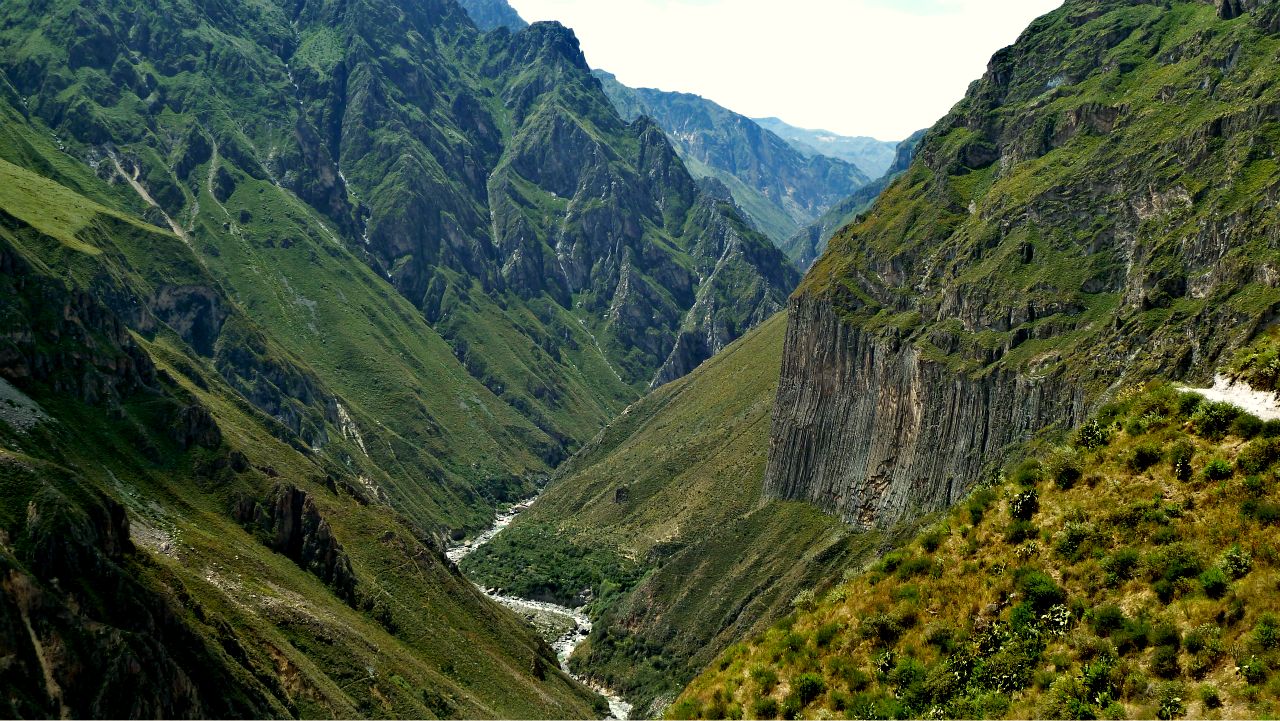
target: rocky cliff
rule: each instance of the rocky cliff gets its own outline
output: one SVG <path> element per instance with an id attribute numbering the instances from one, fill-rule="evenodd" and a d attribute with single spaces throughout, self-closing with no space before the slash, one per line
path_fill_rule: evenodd
<path id="1" fill-rule="evenodd" d="M 1211 376 L 1222 355 L 1273 322 L 1280 307 L 1280 277 L 1277 273 L 1279 171 L 1268 141 L 1280 127 L 1274 65 L 1273 3 L 1247 7 L 1229 3 L 1072 1 L 1032 24 L 1015 45 L 998 53 L 961 103 L 926 135 L 913 163 L 862 220 L 840 231 L 794 296 L 764 486 L 772 497 L 808 499 L 863 526 L 882 525 L 953 501 L 979 481 L 982 464 L 999 459 L 1001 448 L 1049 426 L 1070 424 L 1126 383 L 1155 375 L 1203 380 Z"/>

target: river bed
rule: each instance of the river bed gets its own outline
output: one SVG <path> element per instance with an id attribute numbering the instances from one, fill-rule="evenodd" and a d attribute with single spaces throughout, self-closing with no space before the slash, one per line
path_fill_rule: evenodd
<path id="1" fill-rule="evenodd" d="M 610 712 L 608 719 L 628 720 L 633 707 L 616 694 L 572 673 L 567 663 L 574 650 L 586 639 L 592 628 L 591 621 L 585 613 L 565 606 L 504 595 L 476 584 L 478 588 L 493 600 L 506 606 L 522 617 L 550 642 L 557 655 L 561 669 L 576 680 L 599 693 L 608 701 Z M 536 500 L 536 496 L 514 505 L 497 516 L 492 526 L 471 540 L 454 545 L 447 549 L 446 556 L 455 564 L 489 542 L 506 528 Z"/>

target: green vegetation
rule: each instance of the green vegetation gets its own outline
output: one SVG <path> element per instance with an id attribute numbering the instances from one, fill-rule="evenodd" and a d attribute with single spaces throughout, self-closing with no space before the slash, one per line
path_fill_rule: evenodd
<path id="1" fill-rule="evenodd" d="M 729 649 L 690 685 L 668 714 L 671 718 L 808 717 L 907 718 L 932 717 L 1151 718 L 1271 716 L 1277 713 L 1280 624 L 1275 588 L 1280 579 L 1276 518 L 1255 516 L 1256 502 L 1279 482 L 1275 457 L 1257 454 L 1258 443 L 1198 422 L 1201 403 L 1159 384 L 1122 393 L 1066 448 L 1043 441 L 1002 479 L 978 491 L 913 541 L 853 575 L 810 608 L 799 609 L 771 629 Z M 1064 455 L 1077 459 L 1083 479 L 1065 489 L 1048 473 Z M 1176 463 L 1134 464 L 1135 454 L 1180 447 Z M 1249 483 L 1233 469 L 1244 457 L 1257 472 Z M 1177 464 L 1189 463 L 1195 472 L 1180 479 Z M 1008 530 L 1025 524 L 1030 531 L 1012 536 Z M 1220 465 L 1228 474 L 1205 472 Z"/>
<path id="2" fill-rule="evenodd" d="M 783 616 L 838 578 L 838 569 L 867 557 L 886 539 L 909 533 L 906 529 L 885 534 L 851 534 L 837 521 L 801 503 L 761 503 L 761 490 L 770 414 L 776 389 L 786 319 L 779 314 L 685 378 L 661 388 L 626 411 L 554 479 L 540 500 L 488 547 L 463 561 L 464 571 L 482 585 L 504 587 L 534 597 L 549 586 L 560 598 L 582 595 L 596 624 L 590 637 L 571 661 L 576 671 L 602 681 L 637 704 L 637 715 L 656 713 L 723 649 Z M 519 580 L 531 570 L 533 580 L 530 584 Z"/>

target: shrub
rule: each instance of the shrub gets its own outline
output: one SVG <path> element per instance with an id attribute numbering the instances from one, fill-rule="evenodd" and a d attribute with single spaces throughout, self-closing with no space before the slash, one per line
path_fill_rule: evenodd
<path id="1" fill-rule="evenodd" d="M 1192 424 L 1196 433 L 1211 440 L 1219 440 L 1225 436 L 1232 423 L 1242 412 L 1239 408 L 1229 403 L 1221 402 L 1207 402 L 1199 405 L 1192 417 Z"/>
<path id="2" fill-rule="evenodd" d="M 985 511 L 996 501 L 998 497 L 995 491 L 989 488 L 984 488 L 973 493 L 969 499 L 967 507 L 970 517 L 970 522 L 972 526 L 979 526 L 985 515 Z"/>
<path id="3" fill-rule="evenodd" d="M 1185 649 L 1195 656 L 1203 653 L 1222 654 L 1222 633 L 1220 628 L 1212 624 L 1203 624 L 1187 632 L 1184 641 Z"/>
<path id="4" fill-rule="evenodd" d="M 1204 470 L 1204 474 L 1207 479 L 1213 481 L 1220 481 L 1228 479 L 1233 475 L 1234 471 L 1233 467 L 1226 461 L 1219 458 L 1214 458 L 1206 466 Z"/>
<path id="5" fill-rule="evenodd" d="M 1192 469 L 1191 462 L 1194 456 L 1195 449 L 1191 443 L 1184 439 L 1174 444 L 1169 453 L 1171 468 L 1176 478 L 1184 483 L 1190 481 L 1192 476 Z"/>
<path id="6" fill-rule="evenodd" d="M 1044 467 L 1045 471 L 1057 487 L 1063 490 L 1070 490 L 1083 476 L 1083 466 L 1078 453 L 1072 448 L 1057 448 L 1049 457 Z"/>
<path id="7" fill-rule="evenodd" d="M 768 697 L 764 697 L 754 701 L 752 705 L 752 712 L 754 717 L 758 719 L 776 719 L 779 714 L 779 707 L 775 699 Z"/>
<path id="8" fill-rule="evenodd" d="M 766 695 L 770 694 L 777 685 L 778 679 L 776 672 L 772 668 L 759 666 L 751 669 L 750 673 L 751 677 L 757 684 L 760 688 L 762 694 Z"/>
<path id="9" fill-rule="evenodd" d="M 1265 438 L 1275 438 L 1280 437 L 1280 419 L 1272 419 L 1264 422 L 1260 432 L 1261 436 Z"/>
<path id="10" fill-rule="evenodd" d="M 1087 422 L 1078 429 L 1075 434 L 1074 443 L 1077 447 L 1088 450 L 1100 448 L 1110 444 L 1110 432 L 1095 419 Z"/>
<path id="11" fill-rule="evenodd" d="M 1235 544 L 1225 552 L 1218 565 L 1231 579 L 1240 579 L 1247 575 L 1252 569 L 1253 562 L 1251 554 Z"/>
<path id="12" fill-rule="evenodd" d="M 937 622 L 929 624 L 925 631 L 925 639 L 926 643 L 935 647 L 943 654 L 949 654 L 954 650 L 956 641 L 956 633 L 955 629 L 944 623 Z"/>
<path id="13" fill-rule="evenodd" d="M 1121 630 L 1124 626 L 1126 619 L 1122 609 L 1115 605 L 1105 605 L 1094 609 L 1090 622 L 1096 634 L 1103 637 L 1110 636 L 1113 632 Z"/>
<path id="14" fill-rule="evenodd" d="M 1215 567 L 1207 570 L 1200 574 L 1199 581 L 1206 595 L 1210 598 L 1217 599 L 1222 597 L 1229 586 L 1230 582 L 1225 572 L 1220 567 Z"/>
<path id="15" fill-rule="evenodd" d="M 1237 466 L 1243 474 L 1259 474 L 1269 469 L 1280 457 L 1280 442 L 1275 439 L 1256 439 L 1247 444 L 1240 452 L 1237 458 Z"/>
<path id="16" fill-rule="evenodd" d="M 1020 486 L 1028 488 L 1033 488 L 1044 479 L 1044 473 L 1041 463 L 1037 460 L 1031 459 L 1024 462 L 1014 469 L 1012 476 L 1013 482 Z"/>
<path id="17" fill-rule="evenodd" d="M 1253 439 L 1261 433 L 1263 426 L 1263 421 L 1259 418 L 1251 414 L 1246 413 L 1242 413 L 1231 423 L 1231 432 L 1240 437 L 1246 439 Z"/>
<path id="18" fill-rule="evenodd" d="M 1078 522 L 1068 522 L 1064 527 L 1055 537 L 1054 549 L 1057 554 L 1070 561 L 1079 561 L 1088 545 L 1097 535 L 1096 529 L 1091 524 Z"/>
<path id="19" fill-rule="evenodd" d="M 1267 489 L 1267 485 L 1263 478 L 1259 475 L 1249 475 L 1242 481 L 1242 489 L 1247 497 L 1257 499 L 1266 495 Z"/>
<path id="20" fill-rule="evenodd" d="M 1156 692 L 1157 708 L 1156 717 L 1162 721 L 1167 721 L 1183 717 L 1187 711 L 1183 700 L 1184 690 L 1180 683 L 1166 683 L 1160 685 Z"/>
<path id="21" fill-rule="evenodd" d="M 1017 571 L 1015 575 L 1015 585 L 1024 598 L 1038 614 L 1046 613 L 1054 606 L 1065 603 L 1066 593 L 1050 576 L 1041 571 L 1024 568 Z"/>
<path id="22" fill-rule="evenodd" d="M 1152 642 L 1157 646 L 1170 647 L 1176 650 L 1181 649 L 1182 638 L 1180 633 L 1178 627 L 1170 623 L 1162 623 L 1155 628 L 1152 633 Z"/>
<path id="23" fill-rule="evenodd" d="M 1280 523 L 1280 504 L 1258 499 L 1248 499 L 1242 505 L 1242 514 L 1264 525 L 1272 525 Z"/>
<path id="24" fill-rule="evenodd" d="M 926 553 L 933 553 L 938 549 L 949 534 L 949 529 L 935 528 L 922 535 L 920 540 L 921 546 Z"/>
<path id="25" fill-rule="evenodd" d="M 1265 660 L 1256 656 L 1252 656 L 1240 663 L 1238 669 L 1240 674 L 1249 685 L 1257 685 L 1265 682 L 1269 669 Z"/>
<path id="26" fill-rule="evenodd" d="M 822 677 L 813 672 L 800 674 L 792 684 L 792 693 L 798 697 L 803 707 L 815 701 L 827 688 Z"/>
<path id="27" fill-rule="evenodd" d="M 1205 400 L 1203 396 L 1192 392 L 1183 392 L 1178 397 L 1178 412 L 1183 417 L 1191 417 Z"/>
<path id="28" fill-rule="evenodd" d="M 840 631 L 840 624 L 836 622 L 829 622 L 819 627 L 816 633 L 815 640 L 817 647 L 822 648 L 826 648 Z"/>
<path id="29" fill-rule="evenodd" d="M 1199 695 L 1201 703 L 1208 709 L 1219 709 L 1223 704 L 1219 691 L 1216 686 L 1209 684 L 1203 684 L 1199 690 Z"/>
<path id="30" fill-rule="evenodd" d="M 1144 443 L 1138 445 L 1134 450 L 1129 462 L 1130 466 L 1135 470 L 1140 472 L 1144 471 L 1160 462 L 1163 456 L 1163 451 L 1159 445 L 1152 443 Z"/>
<path id="31" fill-rule="evenodd" d="M 1102 567 L 1107 576 L 1108 585 L 1118 585 L 1119 581 L 1131 579 L 1135 577 L 1137 569 L 1140 563 L 1140 554 L 1135 548 L 1122 548 L 1117 550 L 1110 556 L 1103 560 Z"/>
<path id="32" fill-rule="evenodd" d="M 1253 630 L 1252 639 L 1253 644 L 1260 650 L 1267 651 L 1280 647 L 1280 620 L 1275 615 L 1268 613 L 1262 615 Z"/>
<path id="33" fill-rule="evenodd" d="M 899 639 L 904 631 L 900 622 L 896 618 L 880 612 L 863 620 L 859 628 L 859 634 L 865 639 L 874 641 L 883 646 L 890 646 Z"/>
<path id="34" fill-rule="evenodd" d="M 1171 646 L 1158 646 L 1155 650 L 1152 658 L 1151 671 L 1158 677 L 1166 679 L 1177 679 L 1181 674 L 1181 669 L 1178 659 L 1178 650 Z"/>
<path id="35" fill-rule="evenodd" d="M 1026 521 L 1030 521 L 1039 510 L 1039 505 L 1038 492 L 1033 488 L 1027 490 L 1017 494 L 1010 499 L 1009 506 L 1011 515 L 1015 520 Z"/>
<path id="36" fill-rule="evenodd" d="M 1035 539 L 1039 534 L 1038 528 L 1029 521 L 1016 521 L 1010 525 L 1005 534 L 1005 539 L 1008 544 L 1018 544 L 1028 540 Z"/>
<path id="37" fill-rule="evenodd" d="M 793 608 L 800 611 L 809 611 L 815 608 L 817 600 L 815 592 L 811 589 L 805 589 L 799 593 L 793 598 L 792 603 Z"/>

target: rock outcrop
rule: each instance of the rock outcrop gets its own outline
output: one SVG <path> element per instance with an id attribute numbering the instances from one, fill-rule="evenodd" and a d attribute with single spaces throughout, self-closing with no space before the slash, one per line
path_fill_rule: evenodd
<path id="1" fill-rule="evenodd" d="M 1084 418 L 1086 407 L 1081 391 L 1063 378 L 1032 378 L 1003 370 L 977 378 L 953 372 L 902 337 L 876 335 L 842 321 L 828 305 L 802 297 L 790 306 L 787 343 L 773 416 L 765 491 L 770 498 L 807 501 L 861 528 L 887 527 L 925 511 L 946 507 L 963 498 L 982 477 L 988 463 L 1035 432 L 1055 424 L 1069 428 Z"/>
<path id="2" fill-rule="evenodd" d="M 869 211 L 837 234 L 794 295 L 765 483 L 770 496 L 808 500 L 863 527 L 882 526 L 953 503 L 979 482 L 985 465 L 1002 461 L 1010 446 L 1054 425 L 1075 424 L 1106 398 L 1150 377 L 1208 380 L 1222 356 L 1280 317 L 1280 288 L 1275 271 L 1280 232 L 1275 209 L 1280 182 L 1270 151 L 1258 152 L 1280 125 L 1274 67 L 1245 51 L 1264 41 L 1268 4 L 1073 0 L 1032 24 L 1015 45 L 999 52 L 962 102 L 924 137 L 911 165 Z"/>

